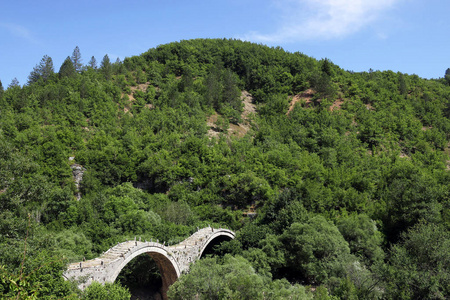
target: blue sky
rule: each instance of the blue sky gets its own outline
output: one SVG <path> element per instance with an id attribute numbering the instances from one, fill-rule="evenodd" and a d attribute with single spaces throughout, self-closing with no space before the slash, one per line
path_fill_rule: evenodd
<path id="1" fill-rule="evenodd" d="M 291 52 L 298 51 L 318 59 L 326 57 L 344 69 L 356 71 L 379 70 L 389 70 L 418 75 L 425 78 L 436 78 L 443 77 L 445 70 L 450 67 L 450 1 L 444 0 L 223 0 L 114 1 L 92 0 L 64 1 L 46 0 L 37 1 L 3 0 L 0 9 L 0 78 L 5 89 L 15 76 L 21 84 L 26 84 L 28 75 L 45 54 L 52 57 L 56 72 L 66 57 L 71 55 L 75 46 L 79 46 L 83 61 L 86 65 L 92 55 L 100 62 L 105 53 L 113 60 L 140 54 L 158 45 L 190 38 L 237 38 L 273 46 L 280 46 Z"/>

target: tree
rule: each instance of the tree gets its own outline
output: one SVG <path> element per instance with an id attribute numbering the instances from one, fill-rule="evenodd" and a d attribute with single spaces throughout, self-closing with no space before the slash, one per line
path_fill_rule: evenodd
<path id="1" fill-rule="evenodd" d="M 0 81 L 0 98 L 3 96 L 4 90 L 1 80 Z"/>
<path id="2" fill-rule="evenodd" d="M 196 295 L 200 295 L 199 299 L 261 299 L 264 283 L 262 279 L 255 271 L 247 260 L 240 256 L 234 257 L 226 255 L 222 263 L 216 258 L 206 258 L 199 261 L 192 266 L 189 273 L 181 277 L 170 287 L 168 295 L 172 299 L 195 299 Z"/>
<path id="3" fill-rule="evenodd" d="M 28 77 L 28 84 L 31 84 L 38 81 L 38 80 L 42 78 L 45 82 L 46 81 L 50 78 L 50 76 L 54 74 L 54 70 L 52 58 L 47 55 L 44 55 L 39 64 L 35 66 Z"/>
<path id="4" fill-rule="evenodd" d="M 71 60 L 75 69 L 77 72 L 81 72 L 82 65 L 81 60 L 82 62 L 80 50 L 78 46 L 76 46 L 71 57 Z"/>
<path id="5" fill-rule="evenodd" d="M 41 78 L 39 70 L 38 65 L 33 68 L 33 69 L 30 73 L 28 77 L 28 84 L 31 84 L 38 81 Z"/>
<path id="6" fill-rule="evenodd" d="M 418 224 L 405 234 L 402 235 L 402 242 L 393 247 L 390 261 L 391 265 L 387 279 L 388 289 L 387 288 L 388 299 L 449 299 L 450 295 L 450 278 L 449 274 L 450 266 L 450 233 L 445 227 L 432 224 Z"/>
<path id="7" fill-rule="evenodd" d="M 444 77 L 448 85 L 450 85 L 450 68 L 448 68 L 445 73 L 445 76 Z"/>
<path id="8" fill-rule="evenodd" d="M 328 76 L 332 77 L 334 74 L 333 70 L 332 69 L 332 64 L 328 58 L 326 58 L 322 60 L 321 69 L 321 71 L 327 75 Z"/>
<path id="9" fill-rule="evenodd" d="M 73 77 L 76 73 L 76 71 L 70 58 L 71 57 L 67 57 L 61 66 L 59 72 L 59 76 L 62 77 Z"/>
<path id="10" fill-rule="evenodd" d="M 399 91 L 401 95 L 406 95 L 407 93 L 407 88 L 405 79 L 403 74 L 399 73 Z"/>
<path id="11" fill-rule="evenodd" d="M 94 69 L 97 69 L 97 62 L 94 56 L 93 55 L 88 63 L 88 66 Z"/>
<path id="12" fill-rule="evenodd" d="M 42 76 L 44 80 L 45 81 L 49 79 L 52 74 L 53 76 L 54 72 L 54 68 L 52 58 L 46 55 L 45 55 L 43 59 L 44 63 L 42 71 Z"/>
<path id="13" fill-rule="evenodd" d="M 111 299 L 126 300 L 130 299 L 130 294 L 127 288 L 123 287 L 117 283 L 106 283 L 103 285 L 97 282 L 93 282 L 83 293 L 81 299 L 90 300 L 107 300 Z"/>
<path id="14" fill-rule="evenodd" d="M 207 105 L 210 105 L 216 109 L 220 108 L 219 107 L 222 91 L 223 90 L 220 78 L 220 70 L 218 67 L 214 67 L 206 77 L 205 82 L 205 101 Z"/>
<path id="15" fill-rule="evenodd" d="M 375 221 L 371 220 L 366 214 L 354 214 L 345 218 L 341 218 L 337 224 L 339 230 L 349 244 L 350 249 L 352 254 L 354 254 L 363 259 L 364 262 L 373 262 L 382 260 L 385 257 L 381 246 L 383 239 L 381 232 L 378 231 Z"/>
<path id="16" fill-rule="evenodd" d="M 14 78 L 13 79 L 8 87 L 9 88 L 10 88 L 14 87 L 19 86 L 19 82 L 17 78 L 16 77 Z"/>
<path id="17" fill-rule="evenodd" d="M 323 72 L 321 74 L 317 73 L 313 74 L 310 80 L 311 81 L 311 85 L 316 91 L 317 92 L 316 97 L 319 98 L 332 98 L 336 93 L 335 87 L 334 86 L 331 80 L 331 78 L 327 73 Z"/>
<path id="18" fill-rule="evenodd" d="M 257 273 L 250 263 L 244 258 L 240 256 L 232 256 L 227 254 L 222 258 L 213 257 L 211 258 L 205 258 L 192 265 L 188 274 L 183 275 L 169 288 L 168 295 L 170 299 L 312 299 L 313 295 L 306 290 L 306 288 L 297 284 L 291 285 L 286 279 L 271 281 L 269 278 Z"/>
<path id="19" fill-rule="evenodd" d="M 222 102 L 219 107 L 220 107 L 219 111 L 231 119 L 233 123 L 237 123 L 240 121 L 240 117 L 242 110 L 243 106 L 240 97 L 240 91 L 237 85 L 238 78 L 233 72 L 228 69 L 223 71 L 223 83 Z"/>
<path id="20" fill-rule="evenodd" d="M 112 71 L 112 66 L 109 58 L 107 54 L 103 57 L 103 58 L 101 62 L 101 66 L 100 67 L 101 71 L 104 75 L 107 80 L 111 79 Z"/>
<path id="21" fill-rule="evenodd" d="M 391 173 L 385 179 L 388 184 L 386 188 L 386 201 L 389 201 L 387 208 L 387 213 L 384 222 L 384 229 L 387 239 L 392 242 L 397 242 L 400 234 L 416 224 L 421 220 L 437 224 L 441 222 L 443 218 L 445 209 L 443 205 L 446 198 L 446 191 L 438 181 L 437 177 L 423 172 L 409 160 L 398 160 L 393 167 Z"/>
<path id="22" fill-rule="evenodd" d="M 321 216 L 317 216 L 312 218 L 305 223 L 294 223 L 282 234 L 281 239 L 286 249 L 286 261 L 294 276 L 302 276 L 299 278 L 310 284 L 324 283 L 332 276 L 338 277 L 344 274 L 346 266 L 350 257 L 350 250 L 348 244 L 343 237 L 336 226 Z"/>

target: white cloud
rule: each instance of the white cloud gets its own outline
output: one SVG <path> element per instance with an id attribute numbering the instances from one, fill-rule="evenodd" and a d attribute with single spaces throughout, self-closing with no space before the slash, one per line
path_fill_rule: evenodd
<path id="1" fill-rule="evenodd" d="M 20 25 L 15 24 L 11 23 L 0 23 L 0 27 L 6 29 L 12 35 L 26 40 L 32 43 L 36 43 L 37 41 L 36 40 L 28 29 Z"/>
<path id="2" fill-rule="evenodd" d="M 274 0 L 275 7 L 280 15 L 278 27 L 274 33 L 267 34 L 263 34 L 256 32 L 249 33 L 244 39 L 253 40 L 264 42 L 283 42 L 313 39 L 330 39 L 343 37 L 356 32 L 378 19 L 383 11 L 385 11 L 401 0 Z"/>

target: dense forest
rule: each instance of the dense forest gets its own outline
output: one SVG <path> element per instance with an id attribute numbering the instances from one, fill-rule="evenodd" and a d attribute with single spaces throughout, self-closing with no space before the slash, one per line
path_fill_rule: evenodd
<path id="1" fill-rule="evenodd" d="M 76 288 L 77 284 L 63 279 L 62 274 L 68 263 L 94 258 L 115 244 L 137 236 L 177 243 L 207 224 L 230 228 L 237 233 L 236 239 L 220 244 L 210 257 L 199 261 L 168 290 L 170 299 L 446 299 L 450 296 L 450 75 L 429 81 L 413 75 L 383 71 L 353 72 L 344 70 L 327 59 L 317 60 L 302 54 L 237 40 L 217 39 L 196 39 L 161 45 L 140 55 L 113 62 L 105 55 L 99 65 L 93 56 L 85 65 L 78 46 L 57 70 L 49 56 L 44 56 L 31 72 L 27 83 L 22 86 L 15 80 L 6 88 L 0 83 L 0 296 L 9 299 L 129 299 L 133 285 L 157 281 L 159 274 L 146 260 L 135 261 L 114 284 L 94 284 L 82 292 Z M 74 180 L 75 170 L 82 177 Z"/>

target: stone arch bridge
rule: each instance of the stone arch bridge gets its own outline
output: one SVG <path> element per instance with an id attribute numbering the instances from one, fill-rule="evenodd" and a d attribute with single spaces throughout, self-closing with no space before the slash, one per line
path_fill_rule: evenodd
<path id="1" fill-rule="evenodd" d="M 181 274 L 188 271 L 190 264 L 201 258 L 205 251 L 215 245 L 223 241 L 234 239 L 235 233 L 227 229 L 215 229 L 211 227 L 207 227 L 199 230 L 181 243 L 171 246 L 167 246 L 156 241 L 145 242 L 137 240 L 120 243 L 110 249 L 97 258 L 90 260 L 70 264 L 67 270 L 62 274 L 66 279 L 79 281 L 79 289 L 84 289 L 94 281 L 101 283 L 113 283 L 121 271 L 133 258 L 145 253 L 152 257 L 159 269 L 162 280 L 162 286 L 161 290 L 163 298 L 167 298 L 166 294 L 169 286 L 175 282 Z"/>

